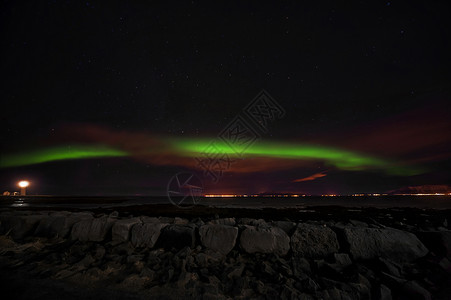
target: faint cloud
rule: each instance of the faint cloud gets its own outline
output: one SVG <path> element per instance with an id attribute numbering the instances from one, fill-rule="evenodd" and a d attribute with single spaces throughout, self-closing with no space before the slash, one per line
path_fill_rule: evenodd
<path id="1" fill-rule="evenodd" d="M 299 182 L 310 181 L 327 176 L 327 174 L 320 172 L 321 173 L 317 173 L 307 177 L 293 180 L 292 182 Z"/>

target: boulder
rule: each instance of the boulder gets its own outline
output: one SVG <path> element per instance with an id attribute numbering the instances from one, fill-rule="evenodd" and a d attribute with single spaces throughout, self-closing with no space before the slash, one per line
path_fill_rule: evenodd
<path id="1" fill-rule="evenodd" d="M 56 212 L 54 212 L 45 218 L 41 220 L 35 231 L 34 235 L 38 236 L 49 237 L 53 237 L 57 236 L 63 238 L 67 236 L 71 231 L 73 225 L 78 222 L 85 219 L 93 219 L 92 214 L 84 213 L 57 212 Z"/>
<path id="2" fill-rule="evenodd" d="M 160 235 L 161 231 L 167 224 L 165 223 L 137 223 L 132 226 L 131 233 L 131 242 L 134 247 L 144 247 L 153 248 L 156 243 Z"/>
<path id="3" fill-rule="evenodd" d="M 253 220 L 250 225 L 260 227 L 269 227 L 269 223 L 268 225 L 267 222 L 263 219 L 256 219 L 258 220 Z"/>
<path id="4" fill-rule="evenodd" d="M 236 223 L 235 218 L 231 217 L 232 218 L 223 218 L 211 220 L 211 221 L 207 223 L 211 224 L 217 224 L 224 225 L 235 226 Z"/>
<path id="5" fill-rule="evenodd" d="M 349 247 L 349 251 L 354 259 L 371 259 L 379 257 L 387 258 L 395 262 L 406 262 L 414 260 L 424 256 L 428 253 L 428 250 L 414 234 L 396 229 L 390 228 L 380 229 L 370 228 L 346 227 L 342 229 L 344 239 Z"/>
<path id="6" fill-rule="evenodd" d="M 133 226 L 138 223 L 141 223 L 141 219 L 137 217 L 134 218 L 124 219 L 116 221 L 113 226 L 112 229 L 112 238 L 113 242 L 124 242 L 129 240 L 130 236 L 130 231 Z"/>
<path id="7" fill-rule="evenodd" d="M 220 263 L 222 266 L 225 257 L 222 253 L 214 251 L 214 250 L 207 249 L 205 252 L 201 252 L 194 255 L 194 258 L 197 265 L 202 268 L 206 268 L 214 266 L 218 266 Z"/>
<path id="8" fill-rule="evenodd" d="M 401 294 L 407 298 L 414 300 L 418 299 L 419 300 L 431 300 L 432 298 L 430 292 L 423 287 L 415 281 L 408 281 L 408 282 L 401 286 L 400 289 Z"/>
<path id="9" fill-rule="evenodd" d="M 235 245 L 236 239 L 238 235 L 238 228 L 226 225 L 205 225 L 200 227 L 199 232 L 200 238 L 202 245 L 210 249 L 220 252 L 225 255 L 226 255 L 232 250 Z"/>
<path id="10" fill-rule="evenodd" d="M 380 285 L 379 295 L 379 299 L 382 300 L 392 300 L 392 296 L 391 291 L 388 287 L 383 284 Z"/>
<path id="11" fill-rule="evenodd" d="M 420 232 L 416 234 L 420 239 L 427 247 L 427 248 L 433 252 L 437 255 L 441 256 L 445 256 L 451 259 L 451 231 L 433 231 L 429 232 Z"/>
<path id="12" fill-rule="evenodd" d="M 103 216 L 103 217 L 91 219 L 85 219 L 74 224 L 72 228 L 72 232 L 71 233 L 72 239 L 77 239 L 81 241 L 92 241 L 99 242 L 104 240 L 110 232 L 113 225 L 116 220 L 107 216 Z"/>
<path id="13" fill-rule="evenodd" d="M 402 277 L 401 272 L 401 267 L 399 266 L 395 263 L 390 261 L 390 260 L 380 257 L 378 260 L 381 270 L 391 275 L 398 277 Z"/>
<path id="14" fill-rule="evenodd" d="M 71 233 L 72 240 L 88 241 L 89 231 L 92 223 L 92 219 L 85 219 L 87 220 L 83 220 L 79 221 L 73 225 Z"/>
<path id="15" fill-rule="evenodd" d="M 161 243 L 161 246 L 167 249 L 175 248 L 180 249 L 186 246 L 192 248 L 196 247 L 195 246 L 196 237 L 195 239 L 196 228 L 194 225 L 190 224 L 185 225 L 177 224 L 167 226 L 162 230 L 160 239 Z"/>
<path id="16" fill-rule="evenodd" d="M 335 232 L 325 226 L 300 223 L 291 237 L 291 247 L 294 253 L 301 256 L 309 258 L 322 258 L 330 254 L 338 252 L 339 248 L 339 244 Z"/>
<path id="17" fill-rule="evenodd" d="M 312 273 L 310 264 L 308 260 L 302 257 L 298 256 L 293 256 L 291 259 L 291 263 L 293 267 L 294 275 L 298 277 L 299 277 L 303 274 L 310 274 Z"/>
<path id="18" fill-rule="evenodd" d="M 167 221 L 162 221 L 158 218 L 154 217 L 142 216 L 140 218 L 142 223 L 170 223 Z M 170 219 L 170 222 L 174 221 L 172 220 L 174 219 Z"/>
<path id="19" fill-rule="evenodd" d="M 44 219 L 49 216 L 47 214 L 43 214 L 23 215 L 5 214 L 0 218 L 2 229 L 3 235 L 9 231 L 12 238 L 17 240 L 22 239 L 27 236 L 33 234 L 42 219 Z"/>
<path id="20" fill-rule="evenodd" d="M 348 254 L 344 253 L 334 253 L 334 258 L 335 262 L 333 263 L 328 263 L 327 265 L 331 268 L 337 272 L 341 272 L 352 264 L 352 262 Z"/>
<path id="21" fill-rule="evenodd" d="M 289 221 L 276 221 L 272 222 L 272 224 L 273 226 L 278 227 L 285 231 L 287 234 L 291 234 L 293 230 L 296 226 L 296 223 Z"/>
<path id="22" fill-rule="evenodd" d="M 239 224 L 242 225 L 250 225 L 255 221 L 257 220 L 250 218 L 240 218 L 238 221 Z"/>
<path id="23" fill-rule="evenodd" d="M 184 218 L 176 217 L 175 216 L 173 223 L 176 224 L 188 224 L 189 222 L 190 221 Z"/>
<path id="24" fill-rule="evenodd" d="M 277 227 L 261 227 L 247 226 L 245 230 L 241 233 L 240 240 L 240 245 L 246 252 L 251 253 L 259 252 L 262 253 L 272 253 L 277 254 L 282 256 L 287 254 L 290 248 L 289 244 L 290 240 L 287 234 L 281 229 Z"/>

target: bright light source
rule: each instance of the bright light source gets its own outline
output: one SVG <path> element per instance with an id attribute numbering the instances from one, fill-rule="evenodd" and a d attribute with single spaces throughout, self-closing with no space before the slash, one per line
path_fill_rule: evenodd
<path id="1" fill-rule="evenodd" d="M 29 186 L 29 182 L 27 181 L 21 181 L 18 183 L 19 187 L 24 188 L 28 187 Z"/>

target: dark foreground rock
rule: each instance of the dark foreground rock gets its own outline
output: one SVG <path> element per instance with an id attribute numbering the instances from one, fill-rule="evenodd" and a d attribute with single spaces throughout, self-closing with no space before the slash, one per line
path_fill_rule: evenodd
<path id="1" fill-rule="evenodd" d="M 180 249 L 184 247 L 189 247 L 194 248 L 196 244 L 196 229 L 195 225 L 181 225 L 176 224 L 167 226 L 162 230 L 161 235 L 161 246 L 167 249 L 175 248 Z"/>
<path id="2" fill-rule="evenodd" d="M 354 217 L 348 220 L 285 220 L 254 218 L 184 218 L 161 216 L 120 217 L 120 213 L 96 214 L 88 212 L 21 212 L 7 211 L 0 213 L 0 281 L 2 285 L 2 299 L 150 299 L 385 299 L 448 299 L 451 289 L 451 263 L 449 259 L 449 228 L 443 228 L 443 224 L 434 227 L 428 222 L 422 228 L 391 220 L 384 223 L 384 218 L 359 220 Z"/>
<path id="3" fill-rule="evenodd" d="M 104 240 L 110 232 L 113 225 L 116 219 L 110 218 L 108 216 L 104 216 L 99 218 L 86 219 L 78 222 L 74 224 L 72 230 L 72 235 L 71 233 L 73 239 L 77 239 L 81 241 L 92 241 L 99 242 Z"/>
<path id="4" fill-rule="evenodd" d="M 432 251 L 436 254 L 441 256 L 445 256 L 449 259 L 451 259 L 451 231 L 448 230 L 444 231 L 434 231 L 426 232 L 428 231 L 419 232 L 418 235 L 425 245 Z"/>
<path id="5" fill-rule="evenodd" d="M 425 256 L 429 251 L 414 234 L 396 229 L 389 228 L 383 229 L 368 228 L 350 227 L 342 228 L 342 231 L 346 245 L 349 246 L 349 251 L 354 259 L 373 259 L 379 257 L 384 257 L 396 261 L 411 261 Z"/>
<path id="6" fill-rule="evenodd" d="M 232 250 L 235 245 L 238 234 L 238 228 L 232 226 L 224 225 L 205 225 L 200 227 L 199 232 L 200 238 L 202 245 L 208 248 L 222 253 L 226 255 Z"/>
<path id="7" fill-rule="evenodd" d="M 258 252 L 263 253 L 274 253 L 282 256 L 287 254 L 289 250 L 289 238 L 287 234 L 281 229 L 277 227 L 263 227 L 247 226 L 241 234 L 240 240 L 240 244 L 243 249 L 248 253 L 254 253 Z"/>
<path id="8" fill-rule="evenodd" d="M 131 242 L 134 247 L 144 247 L 153 248 L 156 243 L 161 233 L 161 229 L 169 224 L 163 223 L 138 223 L 134 224 L 131 230 Z"/>
<path id="9" fill-rule="evenodd" d="M 324 257 L 330 254 L 338 252 L 339 248 L 339 245 L 337 237 L 334 231 L 325 226 L 300 223 L 297 227 L 291 238 L 291 245 L 293 252 L 301 256 L 309 258 L 319 258 Z"/>

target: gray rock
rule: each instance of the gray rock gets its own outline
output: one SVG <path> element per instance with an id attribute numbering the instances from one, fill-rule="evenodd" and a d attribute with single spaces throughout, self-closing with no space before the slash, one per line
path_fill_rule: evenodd
<path id="1" fill-rule="evenodd" d="M 412 299 L 431 300 L 432 298 L 430 292 L 421 286 L 415 281 L 408 281 L 408 282 L 402 285 L 401 288 L 401 294 Z"/>
<path id="2" fill-rule="evenodd" d="M 340 290 L 336 288 L 332 288 L 330 289 L 324 290 L 317 293 L 316 295 L 319 296 L 320 299 L 329 300 L 334 300 L 338 299 L 345 300 L 351 300 L 352 298 L 347 292 Z"/>
<path id="3" fill-rule="evenodd" d="M 220 252 L 226 255 L 232 250 L 235 245 L 236 240 L 238 233 L 238 228 L 226 225 L 205 225 L 199 228 L 199 232 L 200 238 L 202 245 L 213 250 Z"/>
<path id="4" fill-rule="evenodd" d="M 351 265 L 352 265 L 352 262 L 348 254 L 344 253 L 334 253 L 334 257 L 335 261 L 334 263 L 324 263 L 328 266 L 337 272 L 341 272 L 346 268 Z"/>
<path id="5" fill-rule="evenodd" d="M 379 262 L 380 262 L 382 271 L 383 271 L 389 274 L 397 277 L 401 277 L 401 271 L 400 273 L 401 267 L 395 263 L 390 261 L 390 260 L 382 258 L 378 258 Z"/>
<path id="6" fill-rule="evenodd" d="M 217 252 L 216 251 L 207 249 L 205 252 L 201 252 L 195 255 L 194 257 L 196 262 L 199 267 L 205 268 L 210 267 L 213 265 L 217 265 L 223 262 L 225 256 L 221 253 Z"/>
<path id="7" fill-rule="evenodd" d="M 221 218 L 219 219 L 214 219 L 207 223 L 211 224 L 215 224 L 224 225 L 235 226 L 236 223 L 235 218 Z"/>
<path id="8" fill-rule="evenodd" d="M 130 231 L 134 224 L 141 223 L 141 219 L 137 217 L 134 218 L 124 219 L 116 221 L 113 226 L 112 229 L 112 238 L 113 242 L 124 242 L 129 240 L 130 236 Z"/>
<path id="9" fill-rule="evenodd" d="M 240 245 L 246 252 L 251 253 L 259 252 L 262 253 L 274 253 L 282 256 L 287 254 L 290 248 L 289 242 L 290 240 L 287 234 L 281 229 L 277 227 L 259 227 L 249 226 L 241 233 L 240 240 Z"/>
<path id="10" fill-rule="evenodd" d="M 118 218 L 119 216 L 119 212 L 118 211 L 114 211 L 108 215 L 110 216 L 108 217 L 113 218 Z"/>
<path id="11" fill-rule="evenodd" d="M 256 221 L 255 219 L 247 218 L 240 218 L 238 223 L 242 225 L 250 225 L 255 221 Z"/>
<path id="12" fill-rule="evenodd" d="M 71 232 L 71 237 L 73 240 L 88 241 L 89 239 L 89 233 L 92 221 L 92 219 L 87 219 L 76 222 L 73 226 Z"/>
<path id="13" fill-rule="evenodd" d="M 184 225 L 175 224 L 167 226 L 162 230 L 160 239 L 161 241 L 161 246 L 167 249 L 175 248 L 180 249 L 186 246 L 193 248 L 195 247 L 195 242 L 196 240 L 195 235 L 195 231 L 196 227 L 190 224 Z"/>
<path id="14" fill-rule="evenodd" d="M 200 227 L 204 225 L 205 225 L 205 223 L 202 219 L 198 217 L 199 218 L 196 218 L 192 220 L 191 219 L 191 223 L 198 227 Z"/>
<path id="15" fill-rule="evenodd" d="M 88 267 L 93 263 L 95 262 L 95 259 L 90 255 L 92 254 L 87 254 L 81 261 L 77 262 L 74 266 L 79 267 L 83 267 L 83 269 L 87 268 Z"/>
<path id="16" fill-rule="evenodd" d="M 7 230 L 11 230 L 10 234 L 13 239 L 22 239 L 28 235 L 32 235 L 39 224 L 43 219 L 49 216 L 46 214 L 35 214 L 33 215 L 10 216 L 2 220 L 2 224 Z"/>
<path id="17" fill-rule="evenodd" d="M 269 227 L 269 226 L 265 220 L 263 219 L 258 219 L 256 220 L 252 220 L 250 225 L 255 226 Z"/>
<path id="18" fill-rule="evenodd" d="M 345 241 L 349 246 L 349 250 L 354 259 L 371 259 L 379 257 L 388 258 L 396 262 L 402 262 L 414 260 L 424 256 L 428 253 L 428 250 L 414 234 L 396 229 L 390 228 L 382 229 L 350 227 L 346 227 L 342 230 Z"/>
<path id="19" fill-rule="evenodd" d="M 381 283 L 380 290 L 380 300 L 392 300 L 392 296 L 391 291 L 388 287 L 382 284 Z"/>
<path id="20" fill-rule="evenodd" d="M 297 227 L 291 238 L 291 247 L 293 252 L 298 255 L 309 258 L 321 258 L 333 253 L 338 252 L 339 248 L 339 244 L 335 232 L 325 226 L 300 223 Z"/>
<path id="21" fill-rule="evenodd" d="M 142 223 L 170 223 L 168 222 L 164 222 L 160 220 L 161 219 L 155 217 L 141 216 L 140 218 Z M 173 220 L 173 218 L 169 218 L 171 223 Z"/>
<path id="22" fill-rule="evenodd" d="M 352 262 L 348 254 L 344 253 L 335 253 L 334 255 L 335 263 L 343 267 L 346 267 L 352 264 Z"/>
<path id="23" fill-rule="evenodd" d="M 176 224 L 188 224 L 189 222 L 189 220 L 183 218 L 175 217 L 173 223 Z"/>
<path id="24" fill-rule="evenodd" d="M 71 233 L 72 239 L 77 239 L 81 241 L 92 241 L 99 242 L 104 240 L 111 229 L 113 225 L 116 220 L 112 218 L 105 216 L 102 217 L 93 219 L 85 219 L 74 224 L 72 228 L 72 232 Z"/>
<path id="25" fill-rule="evenodd" d="M 246 265 L 242 264 L 240 265 L 231 267 L 231 269 L 229 273 L 228 271 L 227 277 L 230 279 L 242 277 L 241 276 L 244 270 L 245 266 Z"/>
<path id="26" fill-rule="evenodd" d="M 451 259 L 451 231 L 434 231 L 430 232 L 420 232 L 416 234 L 420 239 L 426 246 L 426 247 L 437 255 L 441 256 L 445 256 Z"/>
<path id="27" fill-rule="evenodd" d="M 144 259 L 144 255 L 142 254 L 135 254 L 127 256 L 126 262 L 129 263 L 134 263 L 142 261 Z"/>
<path id="28" fill-rule="evenodd" d="M 439 266 L 445 271 L 449 274 L 451 275 L 451 262 L 445 257 L 441 259 L 438 263 Z"/>
<path id="29" fill-rule="evenodd" d="M 368 227 L 368 224 L 364 222 L 358 220 L 354 220 L 352 219 L 348 221 L 350 222 L 350 223 L 356 227 Z"/>
<path id="30" fill-rule="evenodd" d="M 105 256 L 106 250 L 103 246 L 97 244 L 93 254 L 93 258 L 96 260 L 100 260 Z"/>
<path id="31" fill-rule="evenodd" d="M 406 283 L 407 281 L 406 279 L 400 278 L 396 276 L 391 275 L 382 271 L 381 273 L 381 277 L 384 283 L 385 283 L 390 287 L 398 287 Z"/>
<path id="32" fill-rule="evenodd" d="M 293 266 L 294 274 L 294 275 L 298 277 L 305 273 L 306 274 L 311 274 L 311 268 L 310 264 L 308 260 L 302 257 L 297 256 L 293 256 L 291 260 Z"/>
<path id="33" fill-rule="evenodd" d="M 371 294 L 371 284 L 367 278 L 361 274 L 358 274 L 357 283 L 351 283 L 351 287 L 352 286 L 357 289 L 358 292 L 360 296 L 364 299 L 370 299 L 371 297 L 370 292 Z"/>
<path id="34" fill-rule="evenodd" d="M 160 217 L 158 218 L 159 222 L 163 223 L 167 223 L 172 224 L 174 223 L 174 218 L 170 217 Z"/>
<path id="35" fill-rule="evenodd" d="M 49 237 L 49 238 L 57 236 L 63 238 L 67 236 L 70 232 L 73 225 L 83 219 L 92 219 L 92 215 L 88 214 L 72 214 L 68 212 L 54 212 L 56 213 L 51 213 L 46 217 L 41 220 L 34 233 L 35 236 Z"/>
<path id="36" fill-rule="evenodd" d="M 274 226 L 280 228 L 286 232 L 287 234 L 291 234 L 293 230 L 296 226 L 296 223 L 289 221 L 275 221 L 271 223 Z"/>
<path id="37" fill-rule="evenodd" d="M 137 223 L 132 226 L 131 231 L 131 242 L 134 247 L 144 247 L 153 248 L 161 234 L 161 229 L 168 225 L 164 223 Z"/>

